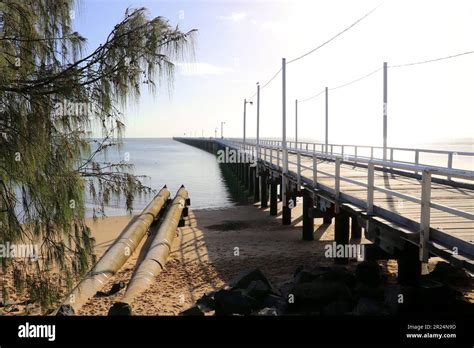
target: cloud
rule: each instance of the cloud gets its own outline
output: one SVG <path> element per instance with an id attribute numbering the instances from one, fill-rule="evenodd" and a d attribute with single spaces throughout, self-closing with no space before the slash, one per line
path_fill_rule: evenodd
<path id="1" fill-rule="evenodd" d="M 199 76 L 214 75 L 218 75 L 229 72 L 231 72 L 234 70 L 232 68 L 222 67 L 216 65 L 205 63 L 176 63 L 176 65 L 179 69 L 181 75 L 188 76 Z"/>
<path id="2" fill-rule="evenodd" d="M 247 17 L 247 14 L 244 12 L 232 12 L 230 15 L 226 16 L 220 16 L 219 18 L 222 20 L 230 21 L 234 22 L 238 22 L 242 20 Z"/>

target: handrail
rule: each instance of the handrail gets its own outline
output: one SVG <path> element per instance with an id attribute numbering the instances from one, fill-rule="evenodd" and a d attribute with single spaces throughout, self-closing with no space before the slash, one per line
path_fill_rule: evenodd
<path id="1" fill-rule="evenodd" d="M 320 152 L 329 153 L 333 155 L 340 155 L 344 156 L 345 150 L 348 148 L 352 148 L 356 158 L 370 158 L 367 156 L 356 156 L 360 153 L 359 149 L 370 149 L 371 154 L 370 159 L 383 159 L 381 158 L 374 157 L 374 150 L 383 150 L 383 146 L 345 144 L 329 144 L 325 150 L 326 144 L 314 142 L 301 142 L 296 143 L 293 141 L 287 141 L 288 150 L 303 149 L 303 146 L 307 151 L 311 146 L 313 151 L 316 151 L 316 147 L 320 147 Z M 420 154 L 426 154 L 447 155 L 446 161 L 447 165 L 446 168 L 453 168 L 453 162 L 454 156 L 459 156 L 474 157 L 474 152 L 464 151 L 454 151 L 419 148 L 388 147 L 386 147 L 390 155 L 390 161 L 395 161 L 394 154 L 395 156 L 395 151 L 412 152 L 413 154 L 413 162 L 401 161 L 408 163 L 419 164 Z M 274 146 L 281 146 L 281 140 L 264 140 L 260 139 L 259 144 L 267 146 L 271 144 Z M 246 139 L 247 145 L 256 144 L 256 139 Z M 241 141 L 239 138 L 232 138 L 229 140 L 237 141 Z M 339 148 L 341 152 L 334 152 L 335 148 Z"/>
<path id="2" fill-rule="evenodd" d="M 452 155 L 451 159 L 451 166 L 447 167 L 432 166 L 398 161 L 393 161 L 393 152 L 387 161 L 361 156 L 343 155 L 331 153 L 305 150 L 301 149 L 307 145 L 316 143 L 299 142 L 295 147 L 288 146 L 288 152 L 296 155 L 296 161 L 287 160 L 289 164 L 296 166 L 297 183 L 301 184 L 301 175 L 302 169 L 313 170 L 313 184 L 315 188 L 318 186 L 317 177 L 321 174 L 334 178 L 334 189 L 336 202 L 340 202 L 340 182 L 344 181 L 367 188 L 367 196 L 365 202 L 368 215 L 374 214 L 374 195 L 376 191 L 384 193 L 390 197 L 397 197 L 420 205 L 420 217 L 419 226 L 420 238 L 419 243 L 421 251 L 420 256 L 421 261 L 427 261 L 429 254 L 428 244 L 431 225 L 430 210 L 435 209 L 470 220 L 474 220 L 474 214 L 469 212 L 454 208 L 441 204 L 431 202 L 431 192 L 432 188 L 431 181 L 432 175 L 446 176 L 449 180 L 453 177 L 469 180 L 474 180 L 474 171 L 457 169 L 452 168 Z M 374 185 L 376 166 L 393 168 L 416 173 L 421 172 L 421 197 L 419 198 L 380 186 Z M 367 183 L 342 176 L 340 169 L 342 163 L 362 163 L 367 165 Z M 257 158 L 267 160 L 266 151 L 270 149 L 271 157 L 270 164 L 273 165 L 273 153 L 276 149 L 279 168 L 280 151 L 281 153 L 280 141 L 260 140 L 259 145 L 260 154 L 256 154 Z M 335 161 L 335 174 L 328 173 L 317 168 L 317 159 Z M 253 151 L 254 141 L 247 140 L 246 149 L 242 149 L 242 143 L 238 140 L 220 140 L 225 144 L 231 144 L 244 151 Z M 312 168 L 301 163 L 301 156 L 310 157 L 313 161 Z M 452 154 L 456 152 L 436 150 L 427 150 L 436 153 Z M 387 148 L 391 151 L 400 149 L 409 151 L 413 149 L 393 148 Z M 418 154 L 424 149 L 414 149 Z M 470 157 L 474 153 L 466 152 Z M 383 147 L 367 147 L 374 149 Z M 331 148 L 338 145 L 330 144 Z M 290 146 L 295 142 L 289 142 Z M 261 156 L 262 152 L 266 155 Z M 347 193 L 346 196 L 352 197 Z"/>

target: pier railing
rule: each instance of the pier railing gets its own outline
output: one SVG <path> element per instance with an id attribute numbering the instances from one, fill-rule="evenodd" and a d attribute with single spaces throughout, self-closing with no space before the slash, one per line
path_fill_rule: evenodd
<path id="1" fill-rule="evenodd" d="M 397 220 L 398 215 L 377 206 L 374 197 L 374 192 L 381 192 L 390 197 L 394 197 L 420 205 L 420 219 L 410 226 L 420 233 L 420 239 L 421 257 L 424 261 L 428 260 L 430 235 L 431 231 L 431 208 L 463 218 L 474 221 L 474 213 L 458 209 L 449 205 L 436 203 L 431 200 L 432 184 L 432 176 L 444 177 L 448 180 L 456 178 L 474 183 L 474 171 L 456 169 L 452 168 L 452 158 L 456 152 L 418 149 L 388 148 L 391 154 L 390 160 L 384 161 L 373 156 L 373 149 L 381 147 L 369 146 L 355 146 L 355 155 L 344 154 L 344 148 L 350 145 L 321 144 L 304 142 L 289 142 L 288 151 L 296 160 L 288 158 L 286 168 L 292 164 L 297 170 L 292 174 L 296 177 L 297 185 L 304 183 L 309 184 L 315 189 L 321 188 L 331 193 L 337 203 L 346 201 L 366 210 L 369 215 L 378 215 L 385 216 L 392 220 Z M 258 151 L 255 141 L 247 141 L 244 146 L 242 140 L 229 140 L 225 139 L 220 142 L 251 154 L 255 159 L 263 161 L 284 173 L 284 158 L 280 141 L 264 140 L 259 142 Z M 421 173 L 421 198 L 398 191 L 375 185 L 375 172 L 387 167 L 391 169 L 397 169 L 403 172 L 416 174 Z M 448 155 L 448 167 L 444 168 L 435 166 L 421 165 L 417 162 L 418 157 L 421 152 L 444 154 Z M 365 182 L 341 175 L 341 164 L 361 164 L 367 168 L 367 178 Z M 346 182 L 357 186 L 364 187 L 367 191 L 365 201 L 348 193 L 341 192 L 341 182 Z M 415 162 L 395 161 L 392 154 L 396 150 L 415 152 Z M 335 167 L 334 174 L 320 169 L 317 164 L 323 161 L 334 162 Z M 332 186 L 325 186 L 318 182 L 318 175 L 322 175 L 335 179 Z M 370 148 L 371 157 L 360 156 L 356 153 L 358 148 Z M 312 178 L 303 177 L 301 173 L 304 169 L 312 172 Z M 310 165 L 302 163 L 302 157 L 306 159 L 313 159 Z M 458 155 L 473 156 L 474 154 L 469 152 L 457 152 Z M 338 153 L 334 151 L 334 146 L 341 146 L 342 151 Z M 406 218 L 401 217 L 405 223 Z"/>
<path id="2" fill-rule="evenodd" d="M 380 146 L 341 144 L 329 144 L 313 142 L 301 142 L 287 141 L 287 147 L 289 151 L 302 150 L 341 156 L 351 155 L 357 159 L 384 160 L 383 155 L 384 148 Z M 454 162 L 455 158 L 462 158 L 471 161 L 474 167 L 474 152 L 462 151 L 454 151 L 418 148 L 387 147 L 387 155 L 385 160 L 389 162 L 394 162 L 418 165 L 423 164 L 421 162 L 422 154 L 445 157 L 439 163 L 443 162 L 447 165 L 440 168 L 455 169 Z M 275 140 L 259 140 L 259 146 L 267 146 L 282 147 L 281 141 Z M 246 145 L 254 147 L 256 144 L 256 139 L 247 139 Z M 234 141 L 240 141 L 237 139 L 231 139 Z"/>

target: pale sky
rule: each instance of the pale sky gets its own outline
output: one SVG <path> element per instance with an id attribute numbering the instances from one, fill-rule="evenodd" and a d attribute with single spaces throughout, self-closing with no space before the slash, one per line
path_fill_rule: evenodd
<path id="1" fill-rule="evenodd" d="M 242 137 L 243 99 L 255 94 L 257 82 L 264 83 L 280 68 L 282 56 L 290 60 L 314 48 L 342 30 L 371 9 L 382 3 L 381 7 L 359 24 L 324 47 L 287 67 L 287 131 L 289 138 L 294 136 L 294 101 L 312 96 L 327 86 L 331 88 L 353 80 L 382 66 L 384 61 L 391 65 L 421 61 L 474 50 L 474 1 L 383 1 L 379 0 L 355 1 L 300 1 L 296 0 L 282 1 L 161 1 L 83 0 L 74 28 L 89 39 L 88 49 L 93 49 L 102 41 L 123 15 L 126 7 L 147 7 L 153 16 L 164 16 L 184 30 L 198 29 L 195 62 L 178 62 L 173 90 L 170 94 L 164 85 L 154 99 L 145 92 L 139 103 L 126 111 L 126 137 L 169 137 L 192 133 L 197 135 L 214 136 L 214 129 L 225 121 L 224 136 Z M 474 54 L 453 59 L 411 67 L 388 69 L 388 146 L 407 145 L 444 138 L 452 139 L 469 138 L 474 142 L 474 106 L 472 95 L 474 91 Z M 382 70 L 367 79 L 329 94 L 329 143 L 382 144 Z M 261 137 L 281 137 L 281 73 L 261 94 Z M 299 138 L 324 139 L 324 99 L 322 95 L 299 106 Z M 247 137 L 254 137 L 256 133 L 256 106 L 247 105 Z"/>

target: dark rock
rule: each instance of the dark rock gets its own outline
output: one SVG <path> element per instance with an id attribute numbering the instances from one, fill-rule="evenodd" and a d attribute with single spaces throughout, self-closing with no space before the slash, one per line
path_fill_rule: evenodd
<path id="1" fill-rule="evenodd" d="M 259 316 L 278 316 L 283 314 L 281 311 L 276 308 L 269 307 L 265 307 L 257 312 L 256 315 Z"/>
<path id="2" fill-rule="evenodd" d="M 278 309 L 281 313 L 285 313 L 288 303 L 286 299 L 284 297 L 271 294 L 270 294 L 265 297 L 261 303 L 263 308 L 274 308 Z"/>
<path id="3" fill-rule="evenodd" d="M 204 294 L 201 298 L 196 301 L 196 305 L 201 311 L 205 312 L 209 312 L 215 310 L 216 304 L 215 305 L 215 300 L 214 298 L 215 292 L 211 292 Z"/>
<path id="4" fill-rule="evenodd" d="M 374 300 L 374 299 L 366 297 L 361 297 L 358 302 L 353 311 L 354 315 L 387 315 L 389 314 L 382 303 Z"/>
<path id="5" fill-rule="evenodd" d="M 267 284 L 260 280 L 255 280 L 257 281 L 252 281 L 245 290 L 246 290 L 247 295 L 259 301 L 263 300 L 266 296 L 272 292 L 272 288 Z"/>
<path id="6" fill-rule="evenodd" d="M 371 286 L 377 286 L 381 284 L 383 279 L 382 278 L 382 270 L 380 266 L 374 261 L 365 261 L 357 265 L 356 272 L 356 279 L 358 283 L 362 283 Z"/>
<path id="7" fill-rule="evenodd" d="M 302 267 L 301 266 L 295 271 L 294 278 L 294 283 L 300 283 L 311 282 L 318 279 L 323 280 L 327 280 L 331 281 L 342 282 L 346 284 L 351 289 L 355 284 L 355 277 L 344 267 L 331 267 L 317 266 L 312 268 Z"/>
<path id="8" fill-rule="evenodd" d="M 417 302 L 419 310 L 428 311 L 450 312 L 453 310 L 453 306 L 456 302 L 458 298 L 462 296 L 462 293 L 434 280 L 427 278 L 422 278 L 417 291 Z"/>
<path id="9" fill-rule="evenodd" d="M 252 310 L 258 308 L 258 302 L 253 298 L 247 295 L 246 291 L 241 289 L 234 289 L 230 290 L 226 289 L 221 289 L 215 293 L 214 297 L 215 303 L 215 315 L 227 315 L 238 314 L 247 315 L 251 314 Z"/>
<path id="10" fill-rule="evenodd" d="M 390 313 L 395 315 L 402 311 L 405 303 L 406 291 L 402 285 L 398 284 L 390 284 L 385 287 L 384 292 L 384 303 L 387 309 Z"/>
<path id="11" fill-rule="evenodd" d="M 370 284 L 364 283 L 357 283 L 355 289 L 355 293 L 359 298 L 362 297 L 368 297 L 373 298 L 373 299 L 382 301 L 384 298 L 384 289 L 383 285 L 379 285 L 375 286 Z"/>
<path id="12" fill-rule="evenodd" d="M 328 303 L 340 301 L 350 303 L 352 302 L 352 297 L 350 291 L 346 285 L 342 282 L 319 279 L 308 283 L 295 284 L 293 289 L 294 303 L 289 303 L 288 306 L 291 311 L 303 311 L 307 313 L 310 312 L 318 311 Z"/>
<path id="13" fill-rule="evenodd" d="M 312 269 L 301 266 L 296 269 L 296 270 L 293 276 L 294 280 L 295 283 L 299 283 L 310 282 L 316 279 L 320 274 L 315 274 Z"/>
<path id="14" fill-rule="evenodd" d="M 269 287 L 271 292 L 275 294 L 279 294 L 278 290 L 275 288 L 273 286 L 259 269 L 252 269 L 246 270 L 241 272 L 236 276 L 229 282 L 229 286 L 233 289 L 247 289 L 252 281 L 261 281 Z"/>
<path id="15" fill-rule="evenodd" d="M 64 304 L 60 306 L 56 314 L 56 316 L 74 316 L 75 314 L 73 307 L 70 305 L 66 305 Z"/>
<path id="16" fill-rule="evenodd" d="M 130 304 L 122 302 L 115 302 L 109 310 L 108 315 L 111 316 L 131 316 L 132 314 L 132 309 L 130 305 Z"/>
<path id="17" fill-rule="evenodd" d="M 467 286 L 474 287 L 474 281 L 473 277 L 463 270 L 455 268 L 447 262 L 441 262 L 441 261 L 435 264 L 434 270 L 429 273 L 428 277 L 446 284 L 463 286 Z"/>
<path id="18" fill-rule="evenodd" d="M 194 306 L 186 310 L 181 312 L 179 315 L 184 316 L 203 316 L 204 314 L 204 313 L 198 306 Z"/>

